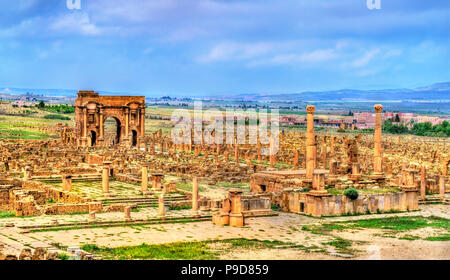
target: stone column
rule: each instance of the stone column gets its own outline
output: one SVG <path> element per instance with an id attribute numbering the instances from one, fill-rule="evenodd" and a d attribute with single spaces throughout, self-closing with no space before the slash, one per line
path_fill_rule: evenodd
<path id="1" fill-rule="evenodd" d="M 199 196 L 198 185 L 198 178 L 196 177 L 193 178 L 192 196 L 192 211 L 194 216 L 197 216 L 198 214 L 198 200 Z"/>
<path id="2" fill-rule="evenodd" d="M 445 176 L 441 175 L 439 179 L 439 196 L 442 201 L 446 200 L 445 199 Z"/>
<path id="3" fill-rule="evenodd" d="M 99 110 L 99 139 L 97 140 L 103 141 L 104 135 L 104 119 L 103 110 L 101 107 Z"/>
<path id="4" fill-rule="evenodd" d="M 63 191 L 71 192 L 72 190 L 72 176 L 70 175 L 62 175 L 62 185 Z"/>
<path id="5" fill-rule="evenodd" d="M 326 142 L 325 142 L 322 147 L 322 159 L 323 169 L 326 169 L 327 167 L 327 147 Z"/>
<path id="6" fill-rule="evenodd" d="M 382 162 L 383 157 L 382 146 L 382 116 L 383 106 L 380 104 L 378 104 L 374 106 L 376 114 L 375 118 L 374 147 L 374 175 L 383 175 Z"/>
<path id="7" fill-rule="evenodd" d="M 273 137 L 271 137 L 270 142 L 270 168 L 273 169 L 275 165 L 276 158 L 275 151 L 275 143 L 274 143 L 275 141 Z"/>
<path id="8" fill-rule="evenodd" d="M 421 173 L 420 190 L 420 196 L 422 200 L 425 200 L 426 198 L 426 170 L 425 166 L 422 166 L 421 169 Z"/>
<path id="9" fill-rule="evenodd" d="M 111 194 L 109 188 L 109 173 L 110 171 L 109 164 L 105 163 L 103 167 L 102 174 L 102 185 L 103 195 L 106 196 L 110 196 Z"/>
<path id="10" fill-rule="evenodd" d="M 307 120 L 306 143 L 306 178 L 308 179 L 312 179 L 315 167 L 316 157 L 315 159 L 316 153 L 315 139 L 314 132 L 314 118 L 315 106 L 310 105 L 308 106 L 307 107 Z"/>
<path id="11" fill-rule="evenodd" d="M 86 146 L 87 144 L 87 108 L 83 108 L 83 123 L 84 121 L 83 128 L 83 146 Z"/>
<path id="12" fill-rule="evenodd" d="M 239 147 L 237 143 L 237 142 L 236 140 L 235 147 L 235 163 L 238 164 L 239 164 L 240 160 L 239 162 Z"/>
<path id="13" fill-rule="evenodd" d="M 295 153 L 294 158 L 294 166 L 293 170 L 298 170 L 298 169 L 299 153 L 297 149 L 296 149 L 294 153 Z"/>
<path id="14" fill-rule="evenodd" d="M 141 137 L 144 137 L 145 135 L 145 106 L 141 108 L 140 113 L 141 113 L 140 116 L 141 116 L 140 123 Z"/>
<path id="15" fill-rule="evenodd" d="M 130 206 L 126 206 L 125 208 L 124 206 L 124 217 L 126 221 L 131 221 L 131 208 Z"/>
<path id="16" fill-rule="evenodd" d="M 262 160 L 261 155 L 261 143 L 258 138 L 257 149 L 257 157 L 258 163 L 261 163 Z"/>
<path id="17" fill-rule="evenodd" d="M 128 107 L 125 107 L 125 139 L 128 140 L 129 140 L 129 117 L 130 111 Z"/>
<path id="18" fill-rule="evenodd" d="M 230 226 L 237 227 L 243 227 L 244 225 L 244 217 L 242 213 L 242 198 L 241 200 L 242 191 L 240 190 L 230 190 L 229 193 L 229 198 L 231 202 L 231 211 L 229 220 L 230 224 Z"/>
<path id="19" fill-rule="evenodd" d="M 142 166 L 141 181 L 141 192 L 144 194 L 148 194 L 148 167 L 146 166 Z"/>
<path id="20" fill-rule="evenodd" d="M 163 218 L 163 216 L 164 218 L 166 213 L 165 200 L 165 196 L 164 194 L 160 194 L 159 197 L 158 202 L 159 216 Z"/>

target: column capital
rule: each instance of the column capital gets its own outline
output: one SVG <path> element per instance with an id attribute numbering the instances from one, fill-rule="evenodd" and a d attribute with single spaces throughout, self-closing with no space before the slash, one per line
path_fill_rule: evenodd
<path id="1" fill-rule="evenodd" d="M 377 114 L 378 113 L 382 113 L 383 107 L 384 106 L 380 104 L 376 104 L 374 107 L 374 108 Z"/>
<path id="2" fill-rule="evenodd" d="M 309 114 L 313 114 L 314 113 L 316 108 L 314 108 L 316 107 L 312 105 L 308 105 L 306 109 L 307 109 L 307 113 Z"/>

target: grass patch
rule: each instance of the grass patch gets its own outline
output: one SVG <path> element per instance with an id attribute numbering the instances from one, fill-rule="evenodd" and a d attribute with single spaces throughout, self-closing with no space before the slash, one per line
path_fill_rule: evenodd
<path id="1" fill-rule="evenodd" d="M 16 215 L 14 211 L 0 211 L 0 219 L 5 218 L 17 217 L 16 216 Z"/>
<path id="2" fill-rule="evenodd" d="M 423 240 L 432 241 L 450 241 L 450 235 L 449 233 L 445 233 L 447 234 L 444 234 L 437 236 L 428 237 Z"/>
<path id="3" fill-rule="evenodd" d="M 337 252 L 343 254 L 351 254 L 352 252 L 351 248 L 352 244 L 351 242 L 345 239 L 338 237 L 335 238 L 335 239 L 329 242 L 325 243 L 323 243 L 323 245 L 327 245 L 335 247 Z"/>
<path id="4" fill-rule="evenodd" d="M 82 250 L 98 255 L 105 259 L 116 260 L 148 260 L 152 259 L 171 260 L 218 260 L 221 253 L 211 248 L 211 245 L 218 244 L 228 245 L 226 250 L 235 249 L 255 249 L 276 248 L 280 246 L 294 246 L 296 244 L 279 241 L 275 241 L 237 238 L 218 241 L 214 240 L 195 242 L 179 242 L 166 244 L 150 245 L 145 243 L 138 246 L 126 246 L 115 248 L 100 247 L 93 244 L 86 244 L 81 247 Z"/>
<path id="5" fill-rule="evenodd" d="M 192 209 L 192 206 L 174 206 L 170 205 L 169 208 L 169 210 L 178 211 Z"/>

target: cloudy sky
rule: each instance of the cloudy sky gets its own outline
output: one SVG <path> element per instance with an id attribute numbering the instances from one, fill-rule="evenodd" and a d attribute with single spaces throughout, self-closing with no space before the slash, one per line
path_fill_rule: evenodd
<path id="1" fill-rule="evenodd" d="M 366 0 L 118 0 L 81 0 L 81 10 L 68 10 L 65 0 L 0 0 L 0 87 L 83 89 L 136 93 L 159 96 L 167 94 L 180 96 L 195 95 L 219 95 L 249 93 L 288 93 L 312 90 L 356 89 L 411 88 L 450 80 L 450 0 L 381 0 L 381 10 L 368 10 Z"/>

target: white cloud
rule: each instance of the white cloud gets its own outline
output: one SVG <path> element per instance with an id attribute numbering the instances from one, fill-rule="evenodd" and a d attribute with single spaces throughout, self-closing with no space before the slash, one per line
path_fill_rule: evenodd
<path id="1" fill-rule="evenodd" d="M 102 29 L 98 27 L 90 21 L 88 14 L 84 13 L 70 13 L 59 17 L 48 27 L 52 30 L 61 31 L 69 33 L 78 33 L 84 35 L 98 35 L 102 34 Z"/>
<path id="2" fill-rule="evenodd" d="M 212 62 L 232 60 L 239 60 L 252 58 L 266 54 L 274 49 L 274 45 L 271 43 L 262 42 L 256 43 L 243 43 L 229 42 L 225 42 L 214 46 L 208 54 L 204 56 L 199 59 L 200 62 Z"/>
<path id="3" fill-rule="evenodd" d="M 366 66 L 376 55 L 380 53 L 380 49 L 375 49 L 367 52 L 361 57 L 353 61 L 350 65 L 355 68 L 358 68 Z"/>

